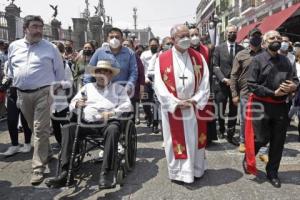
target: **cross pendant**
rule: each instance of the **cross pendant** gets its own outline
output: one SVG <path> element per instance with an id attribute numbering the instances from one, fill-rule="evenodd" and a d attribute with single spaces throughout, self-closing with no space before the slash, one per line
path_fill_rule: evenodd
<path id="1" fill-rule="evenodd" d="M 178 78 L 182 79 L 183 85 L 184 87 L 185 85 L 185 79 L 188 79 L 188 77 L 185 77 L 184 74 L 180 77 Z"/>

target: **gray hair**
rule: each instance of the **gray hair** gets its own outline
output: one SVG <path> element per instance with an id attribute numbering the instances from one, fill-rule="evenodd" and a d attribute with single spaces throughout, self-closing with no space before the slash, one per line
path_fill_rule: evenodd
<path id="1" fill-rule="evenodd" d="M 276 33 L 280 35 L 280 33 L 279 32 L 274 30 L 271 30 L 267 32 L 263 35 L 263 40 L 264 42 L 269 38 L 271 34 L 275 33 L 276 35 Z"/>
<path id="2" fill-rule="evenodd" d="M 228 29 L 232 27 L 236 29 L 237 31 L 238 29 L 238 27 L 236 25 L 230 24 L 226 27 L 226 32 L 228 32 Z"/>
<path id="3" fill-rule="evenodd" d="M 175 25 L 171 28 L 170 35 L 173 39 L 174 38 L 177 32 L 181 27 L 185 27 L 188 28 L 186 25 L 182 24 L 177 24 Z"/>
<path id="4" fill-rule="evenodd" d="M 23 29 L 25 29 L 29 27 L 30 22 L 34 21 L 38 21 L 42 23 L 44 26 L 44 22 L 43 20 L 40 16 L 36 15 L 28 15 L 26 16 L 25 16 L 23 20 L 24 20 L 23 27 Z"/>

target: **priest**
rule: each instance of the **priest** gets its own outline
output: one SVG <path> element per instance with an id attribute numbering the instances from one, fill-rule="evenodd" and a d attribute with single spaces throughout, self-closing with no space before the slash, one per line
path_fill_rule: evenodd
<path id="1" fill-rule="evenodd" d="M 171 30 L 171 35 L 174 45 L 171 49 L 161 54 L 158 58 L 155 68 L 155 80 L 154 84 L 157 97 L 161 104 L 162 120 L 162 126 L 165 145 L 165 150 L 168 167 L 169 177 L 172 181 L 180 183 L 193 183 L 194 179 L 202 177 L 206 168 L 205 151 L 207 130 L 207 122 L 211 117 L 206 111 L 210 92 L 209 85 L 209 71 L 204 57 L 198 52 L 190 48 L 190 38 L 189 29 L 184 25 L 176 25 Z"/>

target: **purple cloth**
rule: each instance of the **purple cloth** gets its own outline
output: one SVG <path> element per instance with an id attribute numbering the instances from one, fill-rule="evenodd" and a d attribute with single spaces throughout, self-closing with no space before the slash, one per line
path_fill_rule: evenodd
<path id="1" fill-rule="evenodd" d="M 137 80 L 135 87 L 135 91 L 134 96 L 135 99 L 140 99 L 140 87 L 141 85 L 145 85 L 145 80 L 144 67 L 141 60 L 138 56 L 137 54 L 136 57 L 138 75 Z"/>

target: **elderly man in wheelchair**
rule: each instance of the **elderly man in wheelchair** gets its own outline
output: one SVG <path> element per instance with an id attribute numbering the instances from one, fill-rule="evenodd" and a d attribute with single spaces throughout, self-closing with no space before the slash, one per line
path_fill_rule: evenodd
<path id="1" fill-rule="evenodd" d="M 109 61 L 99 61 L 96 67 L 90 67 L 90 71 L 97 81 L 94 83 L 89 83 L 82 87 L 72 100 L 70 104 L 70 111 L 78 114 L 84 123 L 79 126 L 80 122 L 67 124 L 62 129 L 62 145 L 59 163 L 60 172 L 55 178 L 51 178 L 45 181 L 47 186 L 56 188 L 66 186 L 68 179 L 68 184 L 73 182 L 74 172 L 70 171 L 73 165 L 69 163 L 74 161 L 73 153 L 74 155 L 74 144 L 77 140 L 75 135 L 78 135 L 78 140 L 81 140 L 89 135 L 101 135 L 104 139 L 104 150 L 103 161 L 100 172 L 99 189 L 115 187 L 116 183 L 115 178 L 115 168 L 117 160 L 118 148 L 118 144 L 121 131 L 119 118 L 123 113 L 127 113 L 132 111 L 130 99 L 124 87 L 116 83 L 112 83 L 111 79 L 119 73 L 120 69 L 113 67 Z M 80 131 L 78 130 L 80 126 Z"/>

